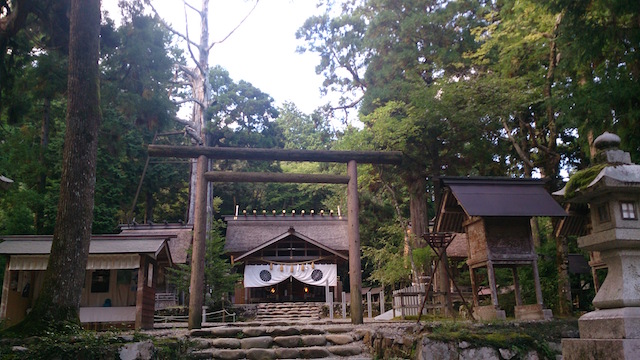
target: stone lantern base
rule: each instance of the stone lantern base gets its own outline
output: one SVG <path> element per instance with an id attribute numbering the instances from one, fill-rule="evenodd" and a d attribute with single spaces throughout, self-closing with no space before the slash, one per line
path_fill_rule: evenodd
<path id="1" fill-rule="evenodd" d="M 548 320 L 553 319 L 553 315 L 551 309 L 546 309 L 540 304 L 530 304 L 528 305 L 519 305 L 515 306 L 515 318 L 518 320 Z"/>
<path id="2" fill-rule="evenodd" d="M 626 307 L 621 308 L 597 310 L 583 315 L 579 320 L 580 339 L 562 339 L 563 360 L 614 359 L 623 359 L 628 360 L 640 358 L 640 307 Z"/>
<path id="3" fill-rule="evenodd" d="M 486 306 L 477 306 L 473 308 L 473 315 L 476 320 L 482 320 L 486 321 L 495 320 L 506 320 L 506 312 L 496 306 L 490 305 Z"/>

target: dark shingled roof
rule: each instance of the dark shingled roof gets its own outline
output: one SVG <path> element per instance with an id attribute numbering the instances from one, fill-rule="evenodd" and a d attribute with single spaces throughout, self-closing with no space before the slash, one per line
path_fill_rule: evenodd
<path id="1" fill-rule="evenodd" d="M 335 251 L 348 251 L 347 222 L 346 218 L 342 217 L 325 215 L 287 216 L 239 215 L 241 216 L 226 216 L 227 228 L 226 234 L 225 251 L 232 254 L 245 253 L 285 233 L 289 233 L 289 229 L 293 228 L 295 232 L 303 235 Z"/>
<path id="2" fill-rule="evenodd" d="M 500 178 L 483 179 L 475 178 L 456 178 L 448 179 L 444 178 L 443 183 L 450 188 L 465 212 L 470 216 L 522 216 L 526 217 L 535 216 L 567 216 L 562 208 L 545 189 L 543 181 L 536 179 L 522 179 Z"/>
<path id="3" fill-rule="evenodd" d="M 441 183 L 444 190 L 436 219 L 436 232 L 463 232 L 463 222 L 469 217 L 477 216 L 484 217 L 526 217 L 541 216 L 562 217 L 568 215 L 544 188 L 544 181 L 537 179 L 491 178 L 477 178 L 443 177 Z"/>

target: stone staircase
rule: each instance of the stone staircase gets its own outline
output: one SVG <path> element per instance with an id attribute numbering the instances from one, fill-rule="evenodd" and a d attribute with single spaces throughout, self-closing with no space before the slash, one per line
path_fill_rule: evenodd
<path id="1" fill-rule="evenodd" d="M 368 330 L 355 327 L 349 323 L 338 324 L 321 321 L 310 321 L 305 324 L 290 325 L 286 322 L 263 322 L 239 323 L 191 331 L 189 337 L 193 345 L 190 358 L 195 359 L 302 359 L 325 358 L 360 359 L 373 359 L 363 342 Z"/>
<path id="2" fill-rule="evenodd" d="M 256 321 L 264 321 L 268 322 L 277 321 L 285 321 L 289 323 L 314 321 L 320 319 L 322 315 L 322 309 L 323 303 L 288 302 L 282 303 L 260 303 L 257 307 Z"/>

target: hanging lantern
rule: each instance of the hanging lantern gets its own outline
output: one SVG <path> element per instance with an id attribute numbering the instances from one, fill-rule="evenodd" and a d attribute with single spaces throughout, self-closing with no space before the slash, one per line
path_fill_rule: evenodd
<path id="1" fill-rule="evenodd" d="M 311 264 L 311 268 L 314 269 L 315 267 L 315 265 L 313 261 Z"/>
<path id="2" fill-rule="evenodd" d="M 269 265 L 269 269 L 272 270 L 273 270 L 273 263 L 270 263 Z"/>
<path id="3" fill-rule="evenodd" d="M 291 265 L 291 269 L 290 272 L 293 273 L 294 271 L 294 265 Z"/>
<path id="4" fill-rule="evenodd" d="M 281 272 L 285 271 L 283 270 L 283 266 L 284 265 L 280 264 L 280 272 Z"/>
<path id="5" fill-rule="evenodd" d="M 305 264 L 302 264 L 301 267 L 301 271 L 305 271 Z"/>

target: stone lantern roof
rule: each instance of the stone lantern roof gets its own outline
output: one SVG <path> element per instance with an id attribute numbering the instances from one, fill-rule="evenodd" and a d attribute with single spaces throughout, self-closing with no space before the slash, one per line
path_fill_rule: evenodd
<path id="1" fill-rule="evenodd" d="M 622 192 L 640 192 L 640 166 L 631 162 L 630 154 L 619 149 L 620 137 L 606 131 L 595 139 L 594 145 L 598 151 L 594 159 L 594 164 L 588 168 L 575 173 L 564 188 L 553 194 L 557 196 L 563 196 L 568 202 L 585 203 L 594 198 L 613 191 Z"/>

